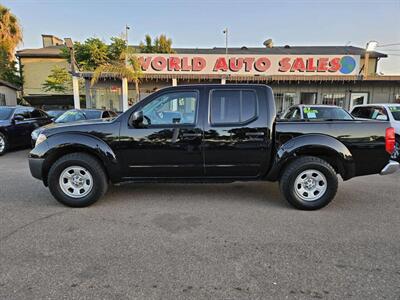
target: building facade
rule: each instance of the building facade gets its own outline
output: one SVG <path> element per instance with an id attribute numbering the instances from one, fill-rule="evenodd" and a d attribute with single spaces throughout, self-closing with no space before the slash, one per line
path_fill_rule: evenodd
<path id="1" fill-rule="evenodd" d="M 13 106 L 17 105 L 17 92 L 19 91 L 19 87 L 15 86 L 12 84 L 6 81 L 0 80 L 0 106 L 6 106 L 4 105 Z"/>
<path id="2" fill-rule="evenodd" d="M 86 82 L 79 92 L 82 98 L 81 105 L 93 108 L 105 108 L 120 111 L 159 89 L 171 85 L 211 83 L 261 83 L 270 85 L 274 90 L 277 110 L 282 111 L 294 104 L 333 104 L 349 109 L 355 104 L 386 102 L 400 102 L 400 69 L 399 76 L 385 76 L 377 74 L 379 60 L 387 58 L 386 54 L 375 52 L 366 53 L 362 48 L 350 46 L 319 46 L 299 47 L 286 46 L 269 48 L 265 47 L 255 48 L 244 47 L 227 49 L 223 48 L 200 49 L 194 48 L 176 48 L 173 54 L 137 54 L 142 70 L 142 75 L 139 86 L 139 91 L 135 91 L 135 83 L 129 83 L 126 89 L 119 78 L 115 78 L 112 74 L 105 74 L 96 85 L 91 86 L 90 81 L 92 76 L 92 72 L 78 72 L 79 76 Z M 73 104 L 72 93 L 65 95 L 49 95 L 38 92 L 41 82 L 45 80 L 54 64 L 66 65 L 67 61 L 60 56 L 60 45 L 47 45 L 45 48 L 20 50 L 17 54 L 23 66 L 25 81 L 23 92 L 25 99 L 35 105 L 34 99 L 41 99 L 42 104 L 57 104 L 55 100 L 61 96 L 68 97 L 69 105 Z M 39 71 L 40 75 L 33 75 Z M 367 57 L 368 63 L 364 64 Z"/>
<path id="3" fill-rule="evenodd" d="M 73 107 L 73 93 L 72 88 L 64 92 L 45 91 L 43 85 L 48 77 L 55 68 L 64 68 L 68 70 L 70 67 L 68 62 L 62 54 L 62 49 L 64 45 L 62 40 L 52 35 L 42 35 L 42 39 L 43 47 L 35 49 L 24 49 L 16 52 L 22 72 L 23 78 L 22 95 L 24 99 L 32 105 L 50 108 L 63 107 Z"/>

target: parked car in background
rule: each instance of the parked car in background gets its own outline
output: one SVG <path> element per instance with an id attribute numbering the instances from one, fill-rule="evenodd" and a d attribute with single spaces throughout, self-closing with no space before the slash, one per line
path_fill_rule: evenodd
<path id="1" fill-rule="evenodd" d="M 35 144 L 37 139 L 37 138 L 44 129 L 53 127 L 55 124 L 75 122 L 85 120 L 98 119 L 116 117 L 118 114 L 110 110 L 92 109 L 83 109 L 79 110 L 75 109 L 70 110 L 66 111 L 62 114 L 55 120 L 53 124 L 49 124 L 46 126 L 37 129 L 32 132 L 31 137 L 31 144 L 33 148 Z"/>
<path id="2" fill-rule="evenodd" d="M 32 107 L 18 106 L 0 106 L 0 156 L 7 152 L 10 148 L 29 146 L 31 138 L 31 133 L 36 129 L 52 122 L 51 117 L 41 110 Z"/>
<path id="3" fill-rule="evenodd" d="M 341 107 L 330 105 L 293 105 L 285 112 L 280 116 L 280 120 L 291 120 L 289 121 L 302 120 L 353 120 L 353 116 Z"/>
<path id="4" fill-rule="evenodd" d="M 65 110 L 47 110 L 46 112 L 51 118 L 55 120 L 56 119 L 64 113 L 67 111 Z"/>
<path id="5" fill-rule="evenodd" d="M 396 138 L 396 148 L 393 156 L 396 160 L 400 160 L 400 104 L 388 103 L 390 104 L 375 104 L 357 105 L 352 108 L 351 113 L 354 117 L 358 119 L 368 120 L 374 120 L 389 121 L 391 125 L 395 130 Z"/>
<path id="6" fill-rule="evenodd" d="M 332 200 L 337 192 L 339 174 L 344 181 L 357 176 L 376 174 L 386 175 L 398 171 L 400 164 L 389 159 L 394 147 L 394 131 L 388 122 L 357 121 L 350 116 L 340 118 L 334 114 L 334 121 L 319 119 L 313 122 L 297 121 L 276 122 L 275 103 L 272 89 L 265 85 L 221 84 L 185 85 L 165 88 L 150 95 L 116 118 L 110 119 L 85 121 L 68 124 L 58 124 L 45 129 L 38 137 L 35 148 L 30 152 L 29 164 L 32 176 L 43 181 L 55 198 L 63 204 L 75 207 L 87 206 L 97 201 L 106 191 L 109 183 L 132 182 L 208 182 L 257 181 L 279 181 L 282 193 L 290 204 L 299 209 L 312 210 L 322 208 Z"/>

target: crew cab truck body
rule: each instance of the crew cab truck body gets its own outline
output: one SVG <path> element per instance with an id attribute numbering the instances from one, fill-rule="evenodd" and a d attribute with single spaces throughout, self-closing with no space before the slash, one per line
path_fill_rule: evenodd
<path id="1" fill-rule="evenodd" d="M 165 88 L 149 96 L 115 119 L 87 121 L 48 128 L 39 136 L 35 147 L 30 154 L 29 162 L 32 175 L 42 180 L 57 200 L 66 205 L 77 207 L 87 206 L 93 203 L 105 193 L 109 183 L 132 182 L 222 182 L 263 180 L 278 181 L 285 198 L 295 207 L 309 210 L 321 208 L 329 203 L 336 194 L 339 173 L 344 180 L 361 175 L 393 173 L 399 169 L 399 163 L 390 160 L 390 153 L 393 149 L 392 132 L 386 122 L 357 121 L 333 121 L 309 122 L 299 121 L 277 122 L 272 90 L 267 85 L 189 85 Z"/>

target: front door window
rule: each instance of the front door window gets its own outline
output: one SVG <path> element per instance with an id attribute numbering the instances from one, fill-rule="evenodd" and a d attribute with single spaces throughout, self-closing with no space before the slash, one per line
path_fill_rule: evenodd
<path id="1" fill-rule="evenodd" d="M 143 112 L 145 125 L 161 125 L 184 124 L 194 124 L 195 120 L 197 101 L 197 93 L 193 91 L 189 91 L 185 92 L 176 92 L 163 94 L 144 106 L 142 110 Z"/>

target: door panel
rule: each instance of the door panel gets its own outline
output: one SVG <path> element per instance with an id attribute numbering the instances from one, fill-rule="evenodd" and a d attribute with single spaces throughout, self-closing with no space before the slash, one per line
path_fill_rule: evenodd
<path id="1" fill-rule="evenodd" d="M 204 164 L 202 150 L 203 131 L 197 124 L 197 115 L 200 94 L 198 90 L 187 90 L 177 91 L 172 92 L 156 93 L 152 98 L 136 108 L 135 111 L 143 111 L 144 119 L 142 126 L 131 127 L 127 122 L 121 126 L 121 146 L 120 153 L 124 160 L 124 177 L 158 177 L 162 178 L 175 177 L 200 177 L 204 175 Z"/>
<path id="2" fill-rule="evenodd" d="M 255 90 L 251 90 L 240 88 L 230 89 L 220 89 L 216 92 L 210 91 L 209 110 L 209 116 L 205 126 L 203 147 L 205 154 L 205 171 L 207 177 L 256 177 L 261 175 L 262 171 L 266 169 L 268 154 L 267 130 L 266 125 L 267 108 L 264 102 L 259 101 L 260 97 L 266 97 Z"/>
<path id="3" fill-rule="evenodd" d="M 24 119 L 20 121 L 14 121 L 14 123 L 9 130 L 13 132 L 9 135 L 12 137 L 13 143 L 16 146 L 25 146 L 30 144 L 30 135 L 32 131 L 32 122 L 30 121 L 32 108 L 28 107 L 20 107 L 15 110 L 14 116 L 18 115 L 23 117 Z"/>

